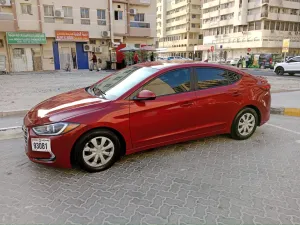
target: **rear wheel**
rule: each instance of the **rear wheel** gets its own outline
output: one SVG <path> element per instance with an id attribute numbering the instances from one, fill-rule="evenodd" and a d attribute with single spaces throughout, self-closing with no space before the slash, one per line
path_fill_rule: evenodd
<path id="1" fill-rule="evenodd" d="M 279 76 L 284 75 L 284 71 L 283 67 L 277 67 L 275 71 L 277 75 L 281 75 Z"/>
<path id="2" fill-rule="evenodd" d="M 239 112 L 235 118 L 232 124 L 231 131 L 231 137 L 238 140 L 243 140 L 247 139 L 252 136 L 255 131 L 257 127 L 258 121 L 258 116 L 255 110 L 251 108 L 245 108 Z"/>
<path id="3" fill-rule="evenodd" d="M 107 169 L 113 165 L 120 156 L 121 145 L 119 140 L 117 136 L 112 132 L 108 130 L 104 129 L 98 129 L 100 130 L 95 130 L 88 133 L 83 136 L 79 141 L 75 147 L 75 152 L 77 161 L 80 167 L 85 170 L 89 172 L 98 172 Z"/>

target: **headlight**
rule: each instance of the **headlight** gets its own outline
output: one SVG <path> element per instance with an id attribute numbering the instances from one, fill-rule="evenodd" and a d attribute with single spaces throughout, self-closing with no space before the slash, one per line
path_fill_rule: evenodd
<path id="1" fill-rule="evenodd" d="M 33 131 L 38 135 L 43 135 L 47 136 L 54 135 L 58 135 L 66 133 L 74 129 L 79 126 L 79 124 L 71 123 L 60 122 L 58 123 L 50 124 L 41 126 L 33 127 Z"/>

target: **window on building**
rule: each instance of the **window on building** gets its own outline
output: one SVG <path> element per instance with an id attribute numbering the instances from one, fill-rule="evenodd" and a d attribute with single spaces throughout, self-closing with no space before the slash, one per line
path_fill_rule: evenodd
<path id="1" fill-rule="evenodd" d="M 21 10 L 22 14 L 32 15 L 32 5 L 30 4 L 26 4 L 22 3 L 20 4 L 21 6 Z"/>
<path id="2" fill-rule="evenodd" d="M 90 25 L 90 9 L 88 8 L 80 8 L 81 16 L 81 24 L 84 25 Z"/>
<path id="3" fill-rule="evenodd" d="M 280 22 L 280 31 L 284 31 L 284 27 L 285 23 L 284 22 Z"/>
<path id="4" fill-rule="evenodd" d="M 198 78 L 198 83 L 197 88 L 200 89 L 205 89 L 228 85 L 233 83 L 237 81 L 241 78 L 240 75 L 233 72 L 215 68 L 196 68 L 196 74 Z"/>
<path id="5" fill-rule="evenodd" d="M 279 31 L 280 29 L 280 23 L 281 22 L 277 21 L 275 27 L 275 29 Z"/>
<path id="6" fill-rule="evenodd" d="M 255 30 L 261 30 L 261 21 L 256 21 L 255 24 Z"/>
<path id="7" fill-rule="evenodd" d="M 90 12 L 89 8 L 81 8 L 80 10 L 81 14 L 81 18 L 84 19 L 89 19 L 90 17 L 90 13 L 88 12 Z"/>
<path id="8" fill-rule="evenodd" d="M 73 8 L 70 6 L 63 6 L 62 8 L 64 12 L 64 17 L 67 18 L 72 18 L 73 16 Z"/>
<path id="9" fill-rule="evenodd" d="M 62 8 L 64 12 L 64 24 L 72 24 L 74 23 L 73 18 L 73 11 L 72 7 L 68 6 L 63 6 Z"/>
<path id="10" fill-rule="evenodd" d="M 285 29 L 283 30 L 288 31 L 289 31 L 289 23 L 287 21 L 285 24 Z"/>
<path id="11" fill-rule="evenodd" d="M 147 90 L 151 91 L 155 93 L 157 97 L 162 96 L 176 94 L 190 91 L 191 87 L 190 82 L 191 84 L 190 75 L 190 70 L 188 69 L 178 69 L 166 73 L 151 81 L 143 87 L 143 90 Z"/>
<path id="12" fill-rule="evenodd" d="M 254 22 L 250 22 L 252 23 L 249 23 L 248 30 L 250 31 L 254 30 L 254 26 L 255 26 Z"/>
<path id="13" fill-rule="evenodd" d="M 270 26 L 270 30 L 275 30 L 275 21 L 271 21 Z"/>
<path id="14" fill-rule="evenodd" d="M 143 22 L 145 21 L 145 14 L 139 13 L 135 15 L 134 16 L 134 21 Z"/>
<path id="15" fill-rule="evenodd" d="M 44 16 L 50 17 L 54 17 L 54 6 L 52 5 L 44 5 Z"/>
<path id="16" fill-rule="evenodd" d="M 298 31 L 298 24 L 296 22 L 294 25 L 294 31 Z"/>
<path id="17" fill-rule="evenodd" d="M 264 28 L 265 30 L 269 30 L 270 28 L 270 22 L 268 21 L 264 21 Z"/>
<path id="18" fill-rule="evenodd" d="M 196 24 L 191 24 L 191 27 L 194 28 L 196 27 Z"/>
<path id="19" fill-rule="evenodd" d="M 97 12 L 97 17 L 98 25 L 100 25 L 105 26 L 106 24 L 106 10 L 104 9 L 98 9 Z"/>
<path id="20" fill-rule="evenodd" d="M 116 11 L 114 12 L 115 16 L 115 20 L 123 20 L 123 11 Z"/>

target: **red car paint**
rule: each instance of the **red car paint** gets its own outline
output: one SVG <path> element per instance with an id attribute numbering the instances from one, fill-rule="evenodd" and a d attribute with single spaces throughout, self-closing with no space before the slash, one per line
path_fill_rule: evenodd
<path id="1" fill-rule="evenodd" d="M 24 119 L 24 126 L 28 132 L 26 153 L 31 161 L 66 168 L 71 168 L 71 152 L 78 139 L 85 133 L 96 128 L 107 128 L 121 136 L 126 146 L 126 155 L 147 149 L 213 135 L 230 133 L 232 122 L 239 111 L 246 106 L 253 106 L 260 112 L 260 126 L 268 121 L 270 116 L 270 86 L 267 81 L 259 77 L 255 77 L 237 69 L 220 65 L 205 63 L 187 63 L 164 66 L 158 62 L 148 63 L 134 65 L 142 68 L 147 67 L 162 66 L 154 74 L 143 80 L 131 88 L 115 100 L 107 100 L 91 95 L 84 88 L 56 96 L 41 103 L 28 112 Z M 242 78 L 234 84 L 201 90 L 195 90 L 172 95 L 161 96 L 155 100 L 143 101 L 135 101 L 128 98 L 147 82 L 156 77 L 170 70 L 181 68 L 195 68 L 198 67 L 210 67 L 224 69 L 240 74 Z M 80 123 L 79 127 L 65 134 L 57 136 L 39 136 L 34 133 L 32 127 L 61 121 L 65 122 Z M 51 147 L 55 158 L 51 160 L 51 154 L 43 152 L 32 152 L 31 147 L 31 138 L 51 138 Z M 145 91 L 139 95 L 145 97 L 152 97 Z"/>

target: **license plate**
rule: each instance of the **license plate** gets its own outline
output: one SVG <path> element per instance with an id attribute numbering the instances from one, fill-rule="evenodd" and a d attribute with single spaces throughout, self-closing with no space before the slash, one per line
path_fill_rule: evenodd
<path id="1" fill-rule="evenodd" d="M 51 144 L 50 139 L 34 138 L 32 138 L 31 141 L 32 147 L 32 151 L 45 152 L 51 152 Z"/>

